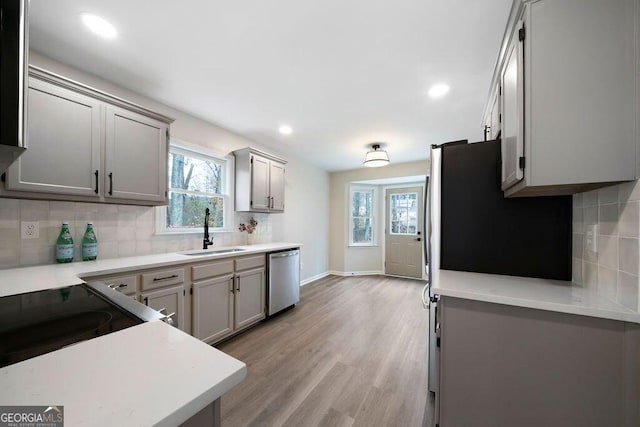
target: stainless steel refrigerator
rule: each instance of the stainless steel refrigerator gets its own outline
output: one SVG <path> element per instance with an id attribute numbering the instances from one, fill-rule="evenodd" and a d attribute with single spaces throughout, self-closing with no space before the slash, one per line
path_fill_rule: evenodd
<path id="1" fill-rule="evenodd" d="M 572 196 L 504 198 L 500 185 L 501 181 L 501 165 L 500 140 L 470 144 L 466 141 L 457 141 L 431 147 L 431 164 L 427 187 L 427 214 L 425 218 L 427 234 L 425 249 L 430 284 L 435 269 L 440 269 L 564 280 L 571 280 L 572 208 Z M 427 296 L 425 291 L 422 300 L 430 299 L 429 391 L 437 392 L 437 370 L 435 356 L 438 346 L 437 301 L 432 292 Z"/>

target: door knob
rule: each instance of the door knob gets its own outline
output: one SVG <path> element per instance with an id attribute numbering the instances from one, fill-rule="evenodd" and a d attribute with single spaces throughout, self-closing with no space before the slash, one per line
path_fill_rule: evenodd
<path id="1" fill-rule="evenodd" d="M 414 240 L 418 241 L 421 241 L 421 238 L 419 237 Z"/>

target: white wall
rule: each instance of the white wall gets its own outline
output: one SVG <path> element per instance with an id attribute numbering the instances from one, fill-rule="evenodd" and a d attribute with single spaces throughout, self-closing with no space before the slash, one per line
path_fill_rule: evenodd
<path id="1" fill-rule="evenodd" d="M 401 177 L 412 177 L 426 174 L 429 169 L 428 159 L 414 162 L 394 164 L 379 168 L 363 168 L 346 171 L 334 172 L 330 174 L 330 221 L 331 227 L 329 243 L 329 271 L 339 274 L 378 273 L 383 272 L 383 248 L 384 240 L 380 231 L 383 225 L 379 222 L 378 233 L 380 237 L 377 246 L 369 247 L 349 247 L 348 200 L 349 184 L 355 182 Z M 383 218 L 384 204 L 382 186 L 378 190 L 378 218 Z"/>
<path id="2" fill-rule="evenodd" d="M 103 258 L 194 249 L 201 245 L 201 235 L 157 236 L 153 234 L 154 208 L 97 204 L 4 199 L 0 198 L 0 267 L 54 263 L 54 244 L 62 220 L 70 220 L 75 226 L 76 242 L 87 221 L 94 220 L 99 240 L 99 255 Z M 327 172 L 301 160 L 273 150 L 265 150 L 288 160 L 286 172 L 285 214 L 254 214 L 259 222 L 255 242 L 284 241 L 301 243 L 303 247 L 301 259 L 301 279 L 305 280 L 325 274 L 328 270 L 329 202 L 329 176 Z M 248 146 L 262 148 L 259 144 L 213 124 L 130 91 L 94 76 L 69 67 L 35 52 L 30 52 L 30 63 L 69 78 L 128 100 L 175 119 L 171 127 L 171 135 L 179 140 L 204 147 L 224 156 L 234 150 Z M 18 231 L 20 220 L 41 221 L 41 238 L 33 240 L 21 240 Z M 238 232 L 215 235 L 215 246 L 244 243 L 245 236 Z M 249 218 L 251 214 L 235 214 L 235 224 Z"/>

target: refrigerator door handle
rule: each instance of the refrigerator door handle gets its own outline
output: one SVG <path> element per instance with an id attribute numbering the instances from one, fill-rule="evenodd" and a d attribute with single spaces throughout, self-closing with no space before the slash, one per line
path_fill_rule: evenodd
<path id="1" fill-rule="evenodd" d="M 428 284 L 427 282 L 423 288 L 421 295 L 423 308 L 426 310 L 427 309 L 429 309 L 429 299 L 430 298 L 426 297 L 426 294 L 429 290 L 430 286 L 429 282 Z"/>
<path id="2" fill-rule="evenodd" d="M 425 193 L 424 209 L 425 227 L 426 237 L 424 243 L 425 263 L 428 265 L 430 261 L 430 252 L 429 248 L 430 232 L 429 233 L 430 227 L 431 218 L 430 211 L 430 195 L 431 191 L 430 186 L 430 178 L 431 177 L 427 176 L 425 186 L 426 186 Z M 422 233 L 418 232 L 418 236 Z"/>

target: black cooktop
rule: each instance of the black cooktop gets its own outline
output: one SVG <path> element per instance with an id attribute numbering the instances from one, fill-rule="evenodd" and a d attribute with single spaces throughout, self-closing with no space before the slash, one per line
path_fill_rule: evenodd
<path id="1" fill-rule="evenodd" d="M 139 324 L 143 321 L 110 301 L 105 297 L 84 284 L 9 296 L 0 298 L 0 368 L 74 344 Z"/>

